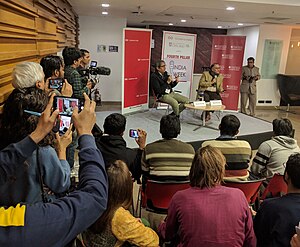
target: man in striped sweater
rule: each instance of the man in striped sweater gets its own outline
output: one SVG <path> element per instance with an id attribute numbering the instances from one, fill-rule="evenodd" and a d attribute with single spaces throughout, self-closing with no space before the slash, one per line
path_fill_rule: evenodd
<path id="1" fill-rule="evenodd" d="M 251 158 L 252 152 L 250 144 L 244 140 L 239 140 L 235 137 L 239 132 L 240 122 L 238 118 L 234 115 L 227 115 L 222 118 L 220 125 L 219 124 L 220 136 L 216 140 L 212 140 L 206 141 L 202 144 L 202 147 L 209 145 L 218 148 L 222 152 L 226 159 L 226 163 L 224 181 L 241 181 L 248 180 L 249 174 L 248 170 L 249 164 Z"/>
<path id="2" fill-rule="evenodd" d="M 195 152 L 193 147 L 189 144 L 176 139 L 180 133 L 181 129 L 180 125 L 180 121 L 178 117 L 171 115 L 163 116 L 160 122 L 160 132 L 163 139 L 154 142 L 147 145 L 144 150 L 142 157 L 142 168 L 144 177 L 155 180 L 163 181 L 168 180 L 188 180 L 189 173 L 192 162 Z"/>

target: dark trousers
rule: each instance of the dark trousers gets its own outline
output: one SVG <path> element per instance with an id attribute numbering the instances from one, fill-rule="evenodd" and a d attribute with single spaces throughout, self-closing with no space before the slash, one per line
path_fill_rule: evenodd
<path id="1" fill-rule="evenodd" d="M 211 100 L 222 100 L 220 94 L 216 92 L 206 91 L 204 91 L 204 98 L 205 102 L 209 102 Z"/>

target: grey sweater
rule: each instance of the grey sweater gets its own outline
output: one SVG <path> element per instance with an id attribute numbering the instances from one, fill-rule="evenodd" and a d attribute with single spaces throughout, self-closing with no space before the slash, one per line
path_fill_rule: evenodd
<path id="1" fill-rule="evenodd" d="M 264 142 L 260 145 L 257 153 L 253 161 L 251 168 L 251 172 L 255 175 L 266 178 L 272 177 L 276 173 L 283 175 L 285 168 L 284 163 L 286 163 L 290 155 L 296 153 L 300 152 L 300 150 L 296 140 L 290 137 L 284 136 L 276 136 L 269 140 Z"/>

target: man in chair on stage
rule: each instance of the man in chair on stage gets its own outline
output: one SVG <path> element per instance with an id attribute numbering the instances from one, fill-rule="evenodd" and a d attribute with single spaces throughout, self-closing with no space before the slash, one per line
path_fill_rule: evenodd
<path id="1" fill-rule="evenodd" d="M 155 63 L 155 73 L 152 73 L 151 78 L 151 86 L 157 99 L 161 101 L 171 105 L 171 106 L 173 110 L 172 116 L 173 115 L 179 116 L 180 112 L 182 112 L 185 108 L 184 104 L 188 103 L 189 99 L 188 98 L 184 96 L 174 92 L 172 89 L 174 87 L 178 84 L 180 78 L 176 77 L 173 81 L 172 76 L 167 73 L 165 61 L 161 60 L 160 60 Z"/>
<path id="2" fill-rule="evenodd" d="M 200 92 L 204 92 L 204 99 L 207 103 L 211 100 L 221 100 L 221 98 L 220 93 L 224 91 L 222 86 L 224 77 L 220 73 L 220 68 L 221 70 L 220 64 L 216 63 L 215 63 L 211 65 L 210 70 L 211 71 L 204 71 L 199 81 L 198 90 L 198 95 Z M 207 121 L 211 119 L 210 113 L 208 110 L 205 117 L 205 121 Z"/>

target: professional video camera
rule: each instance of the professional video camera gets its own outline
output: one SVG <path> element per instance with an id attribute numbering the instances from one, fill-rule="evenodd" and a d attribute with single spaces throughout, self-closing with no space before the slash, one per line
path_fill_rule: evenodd
<path id="1" fill-rule="evenodd" d="M 99 67 L 97 67 L 97 61 L 91 61 L 90 67 L 86 69 L 80 69 L 79 72 L 83 78 L 82 82 L 86 84 L 88 81 L 89 80 L 91 81 L 92 85 L 92 90 L 99 81 L 99 78 L 97 78 L 98 75 L 102 75 L 109 76 L 111 72 L 110 68 L 101 66 Z"/>

